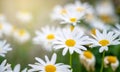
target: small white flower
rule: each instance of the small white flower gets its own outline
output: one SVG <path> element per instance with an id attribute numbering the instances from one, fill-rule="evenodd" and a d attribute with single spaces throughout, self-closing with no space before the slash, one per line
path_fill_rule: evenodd
<path id="1" fill-rule="evenodd" d="M 23 69 L 25 70 L 20 71 L 20 64 L 17 64 L 11 72 L 27 72 L 27 68 Z"/>
<path id="2" fill-rule="evenodd" d="M 10 68 L 11 65 L 7 63 L 6 64 L 7 60 L 4 60 L 0 65 L 0 72 L 10 72 L 11 70 L 11 66 Z"/>
<path id="3" fill-rule="evenodd" d="M 12 50 L 12 48 L 10 48 L 10 44 L 7 44 L 6 41 L 0 41 L 0 56 L 5 57 L 5 55 L 7 52 Z"/>
<path id="4" fill-rule="evenodd" d="M 86 11 L 89 7 L 90 6 L 86 3 L 84 3 L 82 4 L 81 2 L 77 1 L 73 4 L 68 4 L 63 7 L 59 6 L 57 6 L 55 7 L 53 12 L 52 15 L 52 19 L 56 19 L 61 20 L 61 24 L 66 24 L 66 23 L 75 25 L 79 22 L 80 22 L 81 19 L 83 19 L 86 13 Z"/>
<path id="5" fill-rule="evenodd" d="M 118 20 L 117 19 L 117 18 L 115 14 L 113 5 L 111 1 L 109 1 L 105 0 L 107 1 L 102 1 L 96 4 L 97 5 L 96 8 L 96 12 L 100 18 L 104 23 L 113 23 Z"/>
<path id="6" fill-rule="evenodd" d="M 16 29 L 18 30 L 14 30 L 13 36 L 15 40 L 21 43 L 25 43 L 26 42 L 30 39 L 30 35 L 29 32 L 24 29 Z"/>
<path id="7" fill-rule="evenodd" d="M 59 5 L 58 5 L 54 7 L 53 12 L 51 15 L 51 18 L 54 20 L 60 20 L 61 19 L 60 16 L 66 14 L 67 14 L 67 7 L 65 7 L 67 6 L 63 7 Z"/>
<path id="8" fill-rule="evenodd" d="M 80 56 L 80 61 L 85 67 L 88 71 L 94 71 L 95 69 L 95 56 L 89 51 L 84 51 Z"/>
<path id="9" fill-rule="evenodd" d="M 56 49 L 62 49 L 63 48 L 62 56 L 63 54 L 64 56 L 67 52 L 68 51 L 71 53 L 69 54 L 73 54 L 74 51 L 80 54 L 82 53 L 82 50 L 87 50 L 87 48 L 82 45 L 90 44 L 89 43 L 88 41 L 89 37 L 88 36 L 84 36 L 84 34 L 81 30 L 80 33 L 78 29 L 74 29 L 71 33 L 71 30 L 69 29 L 64 29 L 60 32 L 59 33 L 56 37 L 56 40 L 53 42 L 54 46 L 52 46 Z"/>
<path id="10" fill-rule="evenodd" d="M 41 28 L 41 33 L 40 31 L 36 31 L 36 34 L 37 36 L 33 38 L 33 42 L 36 44 L 43 45 L 44 46 L 46 50 L 51 51 L 52 49 L 52 42 L 56 39 L 57 29 L 59 32 L 59 29 L 58 28 L 46 26 L 46 27 Z"/>
<path id="11" fill-rule="evenodd" d="M 104 64 L 106 68 L 109 67 L 109 64 L 114 72 L 118 67 L 119 65 L 119 62 L 116 56 L 106 56 L 104 59 Z"/>
<path id="12" fill-rule="evenodd" d="M 97 13 L 101 15 L 102 14 L 107 14 L 111 15 L 114 14 L 114 9 L 112 3 L 113 2 L 107 1 L 101 1 L 96 4 L 96 9 Z"/>
<path id="13" fill-rule="evenodd" d="M 74 10 L 75 10 L 79 13 L 84 12 L 86 14 L 87 13 L 91 13 L 93 11 L 89 11 L 92 9 L 91 5 L 90 5 L 87 3 L 83 3 L 78 0 L 76 0 L 74 4 L 73 5 Z"/>
<path id="14" fill-rule="evenodd" d="M 75 11 L 68 11 L 68 13 L 64 15 L 61 15 L 60 19 L 61 17 L 61 20 L 64 20 L 60 22 L 62 23 L 60 24 L 65 24 L 66 23 L 76 25 L 79 21 L 80 23 L 80 19 L 82 19 L 84 15 L 84 13 L 79 13 Z"/>
<path id="15" fill-rule="evenodd" d="M 27 71 L 29 72 L 33 72 L 35 71 L 44 72 L 72 72 L 70 70 L 70 66 L 68 65 L 66 65 L 62 63 L 56 63 L 57 55 L 54 53 L 50 61 L 49 59 L 46 55 L 45 57 L 45 61 L 44 61 L 40 58 L 37 57 L 35 58 L 38 62 L 34 64 L 29 64 L 30 68 L 31 67 L 33 68 Z"/>
<path id="16" fill-rule="evenodd" d="M 3 35 L 3 34 L 7 36 L 10 36 L 12 32 L 12 25 L 6 22 L 0 22 L 0 37 L 4 36 Z"/>
<path id="17" fill-rule="evenodd" d="M 105 50 L 106 51 L 108 51 L 108 46 L 111 45 L 116 45 L 120 44 L 120 40 L 119 42 L 120 39 L 116 38 L 120 35 L 111 31 L 108 32 L 107 30 L 103 30 L 102 34 L 100 31 L 96 30 L 96 35 L 93 34 L 92 37 L 93 35 L 94 39 L 91 39 L 91 44 L 93 44 L 89 47 L 93 47 L 100 46 L 99 52 L 101 53 L 102 52 Z"/>
<path id="18" fill-rule="evenodd" d="M 17 12 L 16 16 L 21 22 L 25 22 L 26 23 L 30 22 L 30 21 L 32 18 L 32 16 L 30 12 L 24 11 L 21 11 Z"/>

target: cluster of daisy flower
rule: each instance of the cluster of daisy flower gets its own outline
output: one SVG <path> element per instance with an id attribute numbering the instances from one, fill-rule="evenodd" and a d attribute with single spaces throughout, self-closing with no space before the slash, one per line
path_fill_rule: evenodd
<path id="1" fill-rule="evenodd" d="M 51 15 L 52 20 L 56 20 L 61 24 L 65 24 L 64 28 L 61 26 L 57 27 L 53 26 L 48 26 L 42 27 L 40 31 L 39 30 L 35 31 L 36 35 L 33 39 L 33 44 L 43 46 L 46 51 L 54 53 L 53 54 L 50 60 L 49 57 L 45 55 L 45 61 L 39 57 L 35 57 L 36 62 L 33 64 L 29 64 L 27 65 L 31 68 L 25 68 L 24 70 L 20 71 L 20 64 L 18 64 L 13 68 L 12 69 L 11 64 L 7 63 L 7 60 L 2 61 L 0 64 L 0 72 L 74 72 L 73 63 L 71 63 L 75 60 L 71 57 L 76 53 L 79 57 L 80 63 L 85 67 L 87 71 L 95 71 L 95 66 L 97 61 L 96 59 L 96 55 L 92 52 L 92 48 L 96 49 L 99 48 L 99 49 L 100 50 L 95 53 L 102 54 L 103 54 L 103 58 L 99 58 L 103 60 L 101 60 L 101 67 L 100 71 L 103 72 L 103 67 L 107 68 L 110 67 L 115 72 L 119 65 L 119 61 L 116 55 L 105 55 L 109 50 L 111 45 L 116 46 L 120 44 L 120 24 L 116 24 L 118 23 L 118 19 L 114 12 L 113 7 L 110 1 L 101 2 L 94 7 L 87 3 L 83 3 L 77 0 L 75 2 L 75 3 L 68 4 L 64 6 L 59 5 L 55 6 Z M 12 33 L 15 40 L 16 40 L 21 43 L 25 43 L 26 41 L 30 39 L 30 33 L 23 29 L 18 29 L 10 24 L 8 24 L 3 15 L 0 15 L 0 38 L 4 37 L 4 35 L 7 36 L 12 36 Z M 4 57 L 7 52 L 12 50 L 12 49 L 9 44 L 6 43 L 6 41 L 0 41 L 0 57 Z M 56 63 L 57 59 L 57 54 L 61 49 L 62 51 L 61 55 L 65 56 L 65 55 L 69 54 L 70 56 L 70 65 L 68 64 L 60 63 Z M 18 12 L 17 17 L 23 22 L 29 22 L 32 18 L 29 12 Z"/>
<path id="2" fill-rule="evenodd" d="M 18 28 L 17 26 L 13 25 L 6 21 L 6 19 L 4 15 L 2 13 L 0 16 L 0 39 L 4 38 L 5 37 L 11 37 L 15 40 L 20 43 L 24 43 L 30 39 L 30 34 L 27 30 L 22 28 Z"/>

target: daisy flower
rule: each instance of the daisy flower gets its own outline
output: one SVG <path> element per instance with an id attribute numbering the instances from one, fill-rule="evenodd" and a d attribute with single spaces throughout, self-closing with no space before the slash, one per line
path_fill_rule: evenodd
<path id="1" fill-rule="evenodd" d="M 21 43 L 25 43 L 26 42 L 30 39 L 30 35 L 28 31 L 24 29 L 16 29 L 18 30 L 14 30 L 13 36 L 15 40 Z"/>
<path id="2" fill-rule="evenodd" d="M 65 21 L 62 23 L 66 22 L 64 23 L 70 23 L 74 25 L 76 25 L 79 21 L 80 23 L 80 20 L 85 18 L 86 15 L 88 15 L 88 11 L 90 13 L 90 12 L 91 6 L 87 3 L 82 3 L 79 1 L 75 1 L 75 3 L 70 5 L 68 5 L 68 9 L 69 7 L 67 14 L 63 15 L 63 19 Z M 90 14 L 89 13 L 89 17 L 90 17 Z"/>
<path id="3" fill-rule="evenodd" d="M 4 60 L 0 65 L 0 72 L 10 72 L 11 68 L 10 66 L 12 66 L 6 62 L 8 61 L 6 60 Z"/>
<path id="4" fill-rule="evenodd" d="M 3 32 L 6 36 L 10 36 L 12 32 L 12 25 L 9 23 L 5 22 L 4 24 L 3 22 Z"/>
<path id="5" fill-rule="evenodd" d="M 30 22 L 30 21 L 32 18 L 32 14 L 30 12 L 26 11 L 21 11 L 17 12 L 16 16 L 21 22 L 25 22 L 26 23 Z"/>
<path id="6" fill-rule="evenodd" d="M 36 44 L 39 44 L 44 46 L 46 50 L 51 51 L 52 49 L 52 42 L 56 39 L 57 29 L 59 32 L 59 28 L 51 27 L 48 26 L 41 28 L 41 33 L 40 31 L 36 31 L 36 37 L 33 38 L 33 42 Z"/>
<path id="7" fill-rule="evenodd" d="M 79 13 L 75 11 L 68 11 L 68 13 L 64 15 L 61 15 L 60 17 L 62 21 L 61 20 L 61 24 L 65 24 L 66 23 L 76 25 L 79 21 L 80 23 L 80 19 L 82 19 L 84 15 L 83 11 L 82 13 Z"/>
<path id="8" fill-rule="evenodd" d="M 64 29 L 60 32 L 59 33 L 56 37 L 56 39 L 53 43 L 53 47 L 56 49 L 62 49 L 63 48 L 62 56 L 63 54 L 64 56 L 67 52 L 68 51 L 71 53 L 69 54 L 73 54 L 74 51 L 80 54 L 82 53 L 82 50 L 87 50 L 87 48 L 82 45 L 84 45 L 89 44 L 89 40 L 88 42 L 89 37 L 88 36 L 84 36 L 84 33 L 82 31 L 78 32 L 79 30 L 77 32 L 77 29 L 75 29 L 71 32 L 68 28 L 68 30 L 66 29 Z"/>
<path id="9" fill-rule="evenodd" d="M 79 21 L 80 23 L 81 18 L 82 20 L 86 13 L 86 11 L 89 6 L 87 3 L 82 4 L 81 2 L 77 1 L 76 0 L 75 4 L 68 4 L 63 7 L 59 6 L 57 6 L 55 7 L 53 12 L 52 15 L 52 19 L 56 19 L 61 20 L 61 24 L 67 24 L 65 23 L 76 25 Z"/>
<path id="10" fill-rule="evenodd" d="M 83 3 L 78 0 L 76 0 L 74 4 L 73 3 L 73 8 L 79 13 L 80 13 L 82 12 L 87 13 L 90 8 L 92 8 L 91 5 L 90 5 L 87 3 Z"/>
<path id="11" fill-rule="evenodd" d="M 20 71 L 20 64 L 17 64 L 11 72 L 27 72 L 27 68 L 23 69 L 25 70 Z"/>
<path id="12" fill-rule="evenodd" d="M 116 56 L 106 56 L 104 59 L 104 64 L 107 69 L 109 66 L 109 64 L 114 72 L 118 67 L 119 65 L 119 62 Z"/>
<path id="13" fill-rule="evenodd" d="M 54 7 L 53 12 L 51 15 L 51 18 L 54 20 L 61 20 L 60 15 L 64 15 L 67 14 L 67 10 L 68 12 L 67 7 L 68 6 L 61 7 L 63 6 L 58 5 Z"/>
<path id="14" fill-rule="evenodd" d="M 3 34 L 7 36 L 10 36 L 12 31 L 12 25 L 7 22 L 0 22 L 0 37 L 4 36 L 3 35 Z"/>
<path id="15" fill-rule="evenodd" d="M 102 34 L 99 30 L 96 30 L 96 35 L 93 34 L 92 37 L 93 35 L 94 39 L 90 39 L 91 41 L 91 46 L 89 47 L 93 47 L 100 46 L 99 52 L 101 53 L 102 52 L 105 50 L 106 51 L 108 51 L 108 46 L 111 45 L 116 45 L 120 44 L 120 42 L 118 38 L 119 34 L 115 33 L 111 31 L 108 32 L 107 30 L 103 30 Z"/>
<path id="16" fill-rule="evenodd" d="M 85 67 L 88 71 L 94 71 L 95 69 L 95 56 L 89 51 L 84 51 L 80 56 L 80 61 Z"/>
<path id="17" fill-rule="evenodd" d="M 5 55 L 7 52 L 12 50 L 12 48 L 10 48 L 10 44 L 7 44 L 6 41 L 0 41 L 0 56 L 5 57 Z"/>
<path id="18" fill-rule="evenodd" d="M 54 53 L 52 56 L 51 60 L 49 60 L 49 59 L 46 55 L 45 57 L 45 61 L 44 61 L 40 58 L 36 57 L 35 59 L 39 62 L 37 62 L 34 64 L 29 64 L 30 67 L 33 67 L 27 72 L 32 72 L 36 71 L 43 72 L 72 72 L 70 70 L 70 66 L 68 65 L 66 65 L 62 63 L 56 63 L 57 55 Z"/>
<path id="19" fill-rule="evenodd" d="M 108 1 L 102 1 L 96 4 L 96 12 L 100 18 L 104 23 L 114 23 L 117 19 L 115 14 L 114 9 L 112 2 Z"/>

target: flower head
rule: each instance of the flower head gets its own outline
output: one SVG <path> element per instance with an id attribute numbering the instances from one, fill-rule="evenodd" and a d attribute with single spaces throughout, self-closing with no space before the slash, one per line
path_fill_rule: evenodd
<path id="1" fill-rule="evenodd" d="M 111 45 L 115 45 L 120 44 L 120 42 L 118 38 L 119 34 L 115 33 L 111 31 L 107 32 L 107 30 L 103 30 L 102 34 L 100 31 L 96 30 L 96 35 L 91 35 L 95 38 L 94 39 L 91 39 L 91 43 L 93 44 L 89 47 L 93 47 L 100 46 L 99 52 L 103 52 L 104 50 L 107 51 L 108 51 L 108 46 Z"/>
<path id="2" fill-rule="evenodd" d="M 51 27 L 45 26 L 47 27 L 43 27 L 41 30 L 41 33 L 40 31 L 36 31 L 36 34 L 37 36 L 33 38 L 33 42 L 36 44 L 42 45 L 47 49 L 45 50 L 51 51 L 52 49 L 52 43 L 56 38 L 57 31 L 59 31 L 59 28 Z"/>
<path id="3" fill-rule="evenodd" d="M 0 22 L 0 37 L 4 36 L 2 35 L 10 36 L 12 32 L 12 25 L 7 22 Z"/>
<path id="4" fill-rule="evenodd" d="M 110 23 L 114 23 L 117 19 L 117 18 L 114 12 L 114 8 L 111 1 L 109 1 L 105 0 L 107 1 L 102 1 L 97 4 L 96 7 L 96 11 L 98 12 L 96 12 L 101 20 L 105 23 L 109 24 Z"/>
<path id="5" fill-rule="evenodd" d="M 116 56 L 106 56 L 104 59 L 104 64 L 106 68 L 110 65 L 113 71 L 114 71 L 118 68 L 119 64 L 119 62 Z"/>
<path id="6" fill-rule="evenodd" d="M 81 2 L 77 1 L 73 4 L 68 4 L 63 7 L 61 6 L 57 6 L 55 7 L 53 12 L 52 15 L 52 19 L 56 19 L 61 21 L 61 24 L 67 24 L 65 23 L 70 24 L 76 25 L 79 21 L 80 22 L 81 19 L 83 19 L 86 13 L 86 10 L 90 7 L 87 3 L 83 3 L 83 5 Z"/>
<path id="7" fill-rule="evenodd" d="M 58 63 L 56 64 L 57 55 L 54 53 L 50 61 L 49 59 L 46 55 L 45 58 L 46 61 L 45 62 L 40 58 L 37 57 L 35 58 L 38 62 L 34 64 L 29 64 L 30 67 L 33 67 L 28 71 L 33 71 L 46 72 L 70 72 L 69 68 L 71 67 L 68 65 L 66 65 L 62 63 Z"/>
<path id="8" fill-rule="evenodd" d="M 54 46 L 52 46 L 56 49 L 62 49 L 63 47 L 63 52 L 62 53 L 64 56 L 67 52 L 68 51 L 71 53 L 69 54 L 73 54 L 74 51 L 80 54 L 82 53 L 82 50 L 87 50 L 87 48 L 82 45 L 90 44 L 89 43 L 88 41 L 89 37 L 87 36 L 85 36 L 83 32 L 76 28 L 76 30 L 75 28 L 72 32 L 70 29 L 63 29 L 56 37 L 56 39 L 53 43 Z"/>
<path id="9" fill-rule="evenodd" d="M 13 37 L 20 43 L 24 43 L 30 39 L 30 35 L 29 32 L 24 29 L 16 29 L 18 30 L 14 30 Z"/>
<path id="10" fill-rule="evenodd" d="M 87 50 L 88 51 L 84 51 L 80 56 L 80 61 L 85 67 L 88 71 L 94 71 L 95 67 L 95 57 L 91 52 Z"/>

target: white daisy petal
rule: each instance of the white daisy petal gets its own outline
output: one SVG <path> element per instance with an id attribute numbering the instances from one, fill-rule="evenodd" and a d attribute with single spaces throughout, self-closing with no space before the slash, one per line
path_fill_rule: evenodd
<path id="1" fill-rule="evenodd" d="M 45 62 L 41 59 L 37 57 L 35 57 L 36 60 L 43 65 L 45 65 Z"/>
<path id="2" fill-rule="evenodd" d="M 51 59 L 51 63 L 55 64 L 57 57 L 56 53 L 54 53 Z"/>
<path id="3" fill-rule="evenodd" d="M 63 56 L 67 53 L 68 49 L 69 48 L 64 48 L 62 54 Z"/>

